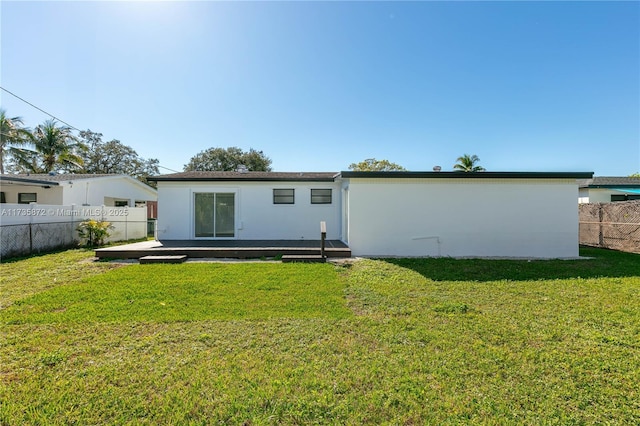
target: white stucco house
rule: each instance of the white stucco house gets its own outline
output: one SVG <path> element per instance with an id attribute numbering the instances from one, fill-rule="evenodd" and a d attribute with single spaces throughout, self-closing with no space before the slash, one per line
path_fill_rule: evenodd
<path id="1" fill-rule="evenodd" d="M 127 175 L 107 174 L 5 174 L 0 176 L 0 194 L 2 203 L 28 204 L 33 203 L 46 205 L 109 206 L 119 207 L 124 206 L 135 207 L 157 202 L 157 190 Z"/>
<path id="2" fill-rule="evenodd" d="M 158 185 L 158 239 L 163 240 L 318 240 L 319 221 L 326 222 L 328 239 L 340 240 L 349 246 L 354 256 L 417 256 L 562 258 L 578 256 L 578 179 L 592 178 L 592 172 L 566 172 L 553 173 L 529 172 L 350 172 L 332 173 L 228 172 L 187 172 L 153 177 Z"/>
<path id="3" fill-rule="evenodd" d="M 640 200 L 640 177 L 593 177 L 593 178 L 579 180 L 579 203 L 605 203 L 623 201 Z"/>

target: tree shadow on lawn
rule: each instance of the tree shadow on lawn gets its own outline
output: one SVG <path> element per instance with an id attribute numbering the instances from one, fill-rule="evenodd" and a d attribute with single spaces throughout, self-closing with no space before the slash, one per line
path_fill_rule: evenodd
<path id="1" fill-rule="evenodd" d="M 636 254 L 596 248 L 581 247 L 580 255 L 586 259 L 566 260 L 514 260 L 435 258 L 418 258 L 380 259 L 389 263 L 416 271 L 427 278 L 436 281 L 494 281 L 505 280 L 516 281 L 585 278 L 618 277 L 640 277 L 640 255 Z"/>

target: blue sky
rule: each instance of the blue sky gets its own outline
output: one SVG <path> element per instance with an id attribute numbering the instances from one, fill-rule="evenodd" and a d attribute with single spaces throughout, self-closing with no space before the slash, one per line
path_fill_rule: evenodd
<path id="1" fill-rule="evenodd" d="M 639 2 L 56 2 L 4 2 L 0 2 L 1 38 L 0 85 L 78 128 L 104 133 L 105 140 L 118 139 L 146 158 L 159 158 L 161 166 L 180 171 L 193 155 L 207 148 L 236 146 L 261 150 L 272 159 L 275 171 L 339 171 L 367 158 L 388 159 L 410 170 L 431 170 L 435 164 L 449 171 L 461 153 L 478 154 L 484 167 L 493 171 L 593 171 L 598 175 L 626 175 L 640 171 L 640 8 Z M 20 115 L 31 128 L 49 117 L 3 92 L 0 101 L 10 116 Z"/>

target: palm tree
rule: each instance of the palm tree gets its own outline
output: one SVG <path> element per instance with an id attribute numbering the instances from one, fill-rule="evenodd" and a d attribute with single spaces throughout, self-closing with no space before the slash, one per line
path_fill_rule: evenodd
<path id="1" fill-rule="evenodd" d="M 78 150 L 85 150 L 85 145 L 79 142 L 77 137 L 72 134 L 71 128 L 64 126 L 57 126 L 56 120 L 47 120 L 42 124 L 37 126 L 33 133 L 33 139 L 34 149 L 30 150 L 22 149 L 20 153 L 16 155 L 16 159 L 23 168 L 31 172 L 38 173 L 47 173 L 53 171 L 57 168 L 68 169 L 77 169 L 81 167 L 83 163 L 82 158 L 77 154 Z"/>
<path id="2" fill-rule="evenodd" d="M 16 152 L 16 147 L 23 146 L 31 142 L 31 138 L 32 136 L 28 129 L 23 127 L 23 121 L 21 117 L 13 117 L 11 118 L 6 115 L 6 110 L 0 108 L 0 174 L 4 174 L 4 165 L 6 154 Z"/>
<path id="3" fill-rule="evenodd" d="M 480 160 L 478 156 L 474 155 L 465 154 L 462 156 L 457 158 L 457 162 L 453 167 L 454 170 L 459 171 L 468 172 L 472 172 L 485 171 L 484 167 L 477 165 Z"/>

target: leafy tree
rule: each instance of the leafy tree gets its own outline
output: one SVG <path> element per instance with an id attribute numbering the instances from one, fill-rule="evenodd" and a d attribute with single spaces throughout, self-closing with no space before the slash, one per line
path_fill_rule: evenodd
<path id="1" fill-rule="evenodd" d="M 189 163 L 184 166 L 184 171 L 233 171 L 237 169 L 239 165 L 245 165 L 249 171 L 271 171 L 271 160 L 262 151 L 258 151 L 251 148 L 247 153 L 237 147 L 230 147 L 228 148 L 210 148 L 199 153 L 190 159 Z"/>
<path id="2" fill-rule="evenodd" d="M 462 156 L 457 158 L 457 162 L 453 167 L 454 170 L 459 171 L 468 172 L 472 172 L 485 171 L 484 167 L 477 165 L 480 160 L 478 156 L 474 155 L 465 154 Z"/>
<path id="3" fill-rule="evenodd" d="M 377 160 L 375 158 L 371 159 L 366 159 L 358 163 L 353 163 L 348 166 L 349 170 L 356 171 L 406 171 L 406 169 L 400 165 L 389 161 L 385 159 L 383 160 Z"/>
<path id="4" fill-rule="evenodd" d="M 6 110 L 0 108 L 0 174 L 4 174 L 5 172 L 4 166 L 7 154 L 11 154 L 17 152 L 17 147 L 24 146 L 30 143 L 32 136 L 28 129 L 23 127 L 23 121 L 21 117 L 13 117 L 11 118 L 6 115 Z"/>
<path id="5" fill-rule="evenodd" d="M 123 144 L 118 140 L 114 139 L 107 142 L 102 142 L 102 134 L 88 130 L 80 132 L 80 138 L 87 148 L 81 155 L 83 159 L 83 173 L 107 174 L 111 173 L 118 174 L 126 174 L 136 178 L 141 181 L 151 185 L 147 180 L 148 177 L 159 174 L 159 161 L 156 159 L 147 159 L 141 158 L 133 148 Z"/>
<path id="6" fill-rule="evenodd" d="M 79 154 L 86 149 L 85 145 L 79 142 L 77 137 L 72 134 L 71 128 L 64 126 L 58 126 L 56 120 L 48 120 L 37 126 L 33 133 L 33 149 L 20 148 L 15 150 L 13 156 L 16 163 L 16 169 L 19 171 L 26 171 L 36 173 L 46 173 L 59 170 L 64 171 L 76 171 L 81 169 L 83 161 Z"/>
<path id="7" fill-rule="evenodd" d="M 633 174 L 632 174 L 628 177 L 639 178 L 640 178 L 640 173 L 635 173 Z"/>

